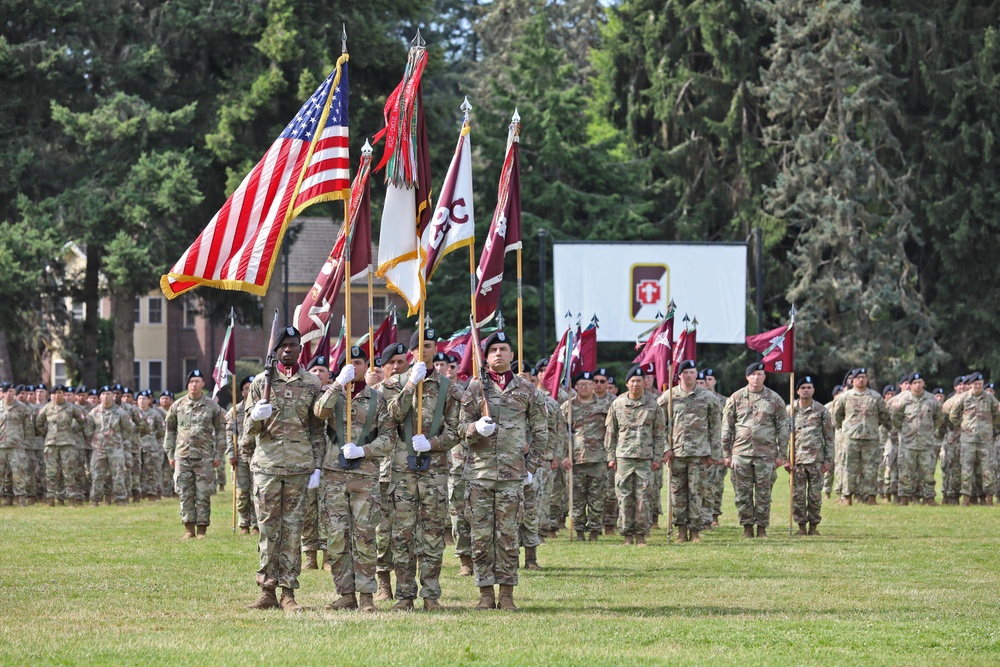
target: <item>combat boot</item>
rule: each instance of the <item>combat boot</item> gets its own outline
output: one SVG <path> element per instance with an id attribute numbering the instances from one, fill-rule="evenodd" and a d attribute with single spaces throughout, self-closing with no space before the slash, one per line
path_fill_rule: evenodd
<path id="1" fill-rule="evenodd" d="M 13 498 L 11 497 L 4 497 L 3 500 L 3 506 L 8 506 L 8 507 L 13 505 Z"/>
<path id="2" fill-rule="evenodd" d="M 645 534 L 637 533 L 635 537 L 636 546 L 641 547 L 646 547 Z"/>
<path id="3" fill-rule="evenodd" d="M 970 506 L 971 503 L 969 495 L 962 495 L 961 506 L 966 507 Z"/>
<path id="4" fill-rule="evenodd" d="M 989 506 L 993 506 L 993 498 L 991 495 L 987 495 L 986 497 L 985 495 L 985 505 Z M 933 499 L 927 499 L 930 501 L 926 504 L 936 504 Z"/>
<path id="5" fill-rule="evenodd" d="M 743 526 L 744 531 L 742 537 L 743 538 L 754 538 L 753 524 L 748 524 Z"/>
<path id="6" fill-rule="evenodd" d="M 875 495 L 868 495 L 865 500 L 865 504 L 867 505 L 876 506 L 877 504 L 877 500 Z"/>
<path id="7" fill-rule="evenodd" d="M 93 508 L 99 507 L 100 504 L 98 500 L 91 500 L 90 503 L 91 507 L 95 507 Z"/>
<path id="8" fill-rule="evenodd" d="M 391 577 L 390 572 L 377 572 L 378 588 L 374 600 L 385 601 L 393 599 L 393 596 L 391 584 Z"/>
<path id="9" fill-rule="evenodd" d="M 58 499 L 58 505 L 61 506 L 65 506 L 65 504 L 66 504 L 64 499 Z"/>
<path id="10" fill-rule="evenodd" d="M 852 506 L 853 504 L 853 494 L 849 494 L 845 496 L 844 497 L 847 506 Z"/>
<path id="11" fill-rule="evenodd" d="M 586 541 L 585 532 L 586 531 L 581 530 L 577 530 L 576 533 L 576 541 L 578 541 L 582 542 Z"/>
<path id="12" fill-rule="evenodd" d="M 113 495 L 107 492 L 104 496 L 104 502 L 106 505 L 110 505 L 113 503 L 114 499 Z"/>
<path id="13" fill-rule="evenodd" d="M 756 537 L 759 539 L 768 539 L 767 530 L 766 532 L 766 527 L 762 526 L 757 526 L 757 530 Z"/>
<path id="14" fill-rule="evenodd" d="M 688 540 L 693 543 L 699 543 L 702 541 L 700 537 L 700 532 L 697 530 L 690 530 Z"/>
<path id="15" fill-rule="evenodd" d="M 251 528 L 251 534 L 255 535 L 259 535 L 260 531 L 259 529 L 256 525 Z"/>
<path id="16" fill-rule="evenodd" d="M 592 542 L 597 542 L 599 538 L 600 532 L 601 531 L 591 531 L 589 534 L 589 541 Z"/>
<path id="17" fill-rule="evenodd" d="M 370 593 L 359 593 L 359 611 L 367 613 L 374 613 L 379 611 L 373 601 L 373 595 Z"/>
<path id="18" fill-rule="evenodd" d="M 818 524 L 814 523 L 810 523 L 809 526 L 808 535 L 817 536 L 821 535 L 817 529 Z"/>
<path id="19" fill-rule="evenodd" d="M 390 609 L 392 611 L 401 611 L 399 612 L 413 611 L 414 607 L 414 603 L 413 599 L 399 599 Z"/>
<path id="20" fill-rule="evenodd" d="M 517 609 L 514 603 L 513 594 L 514 586 L 501 584 L 499 587 L 499 599 L 497 605 L 498 609 L 506 611 L 516 611 Z"/>
<path id="21" fill-rule="evenodd" d="M 320 550 L 322 557 L 323 562 L 322 569 L 329 572 L 332 572 L 332 560 L 326 550 Z"/>
<path id="22" fill-rule="evenodd" d="M 624 539 L 623 544 L 626 545 L 630 545 L 634 544 L 634 539 L 632 535 L 625 535 L 623 539 Z"/>
<path id="23" fill-rule="evenodd" d="M 201 540 L 206 539 L 207 525 L 198 525 L 197 528 L 197 536 L 196 534 L 197 539 Z"/>
<path id="24" fill-rule="evenodd" d="M 652 521 L 650 528 L 652 530 L 659 530 L 660 528 L 658 521 L 658 517 Z"/>
<path id="25" fill-rule="evenodd" d="M 132 500 L 133 504 L 137 504 L 141 502 L 141 495 L 140 491 L 136 490 L 133 490 L 132 495 Z"/>
<path id="26" fill-rule="evenodd" d="M 127 506 L 128 504 L 128 500 L 126 499 L 116 499 L 113 503 L 117 506 Z"/>
<path id="27" fill-rule="evenodd" d="M 826 499 L 830 499 L 831 497 L 831 491 L 826 491 L 825 494 Z"/>
<path id="28" fill-rule="evenodd" d="M 798 526 L 798 531 L 794 534 L 797 535 L 806 535 L 808 534 L 807 529 L 807 524 L 805 523 L 799 523 Z"/>
<path id="29" fill-rule="evenodd" d="M 249 535 L 250 531 L 249 527 L 243 526 L 242 525 L 239 529 L 239 533 L 242 535 Z"/>
<path id="30" fill-rule="evenodd" d="M 902 506 L 908 506 L 909 504 L 909 497 L 903 496 L 899 498 L 899 504 Z"/>
<path id="31" fill-rule="evenodd" d="M 925 498 L 923 504 L 927 506 L 938 506 L 938 504 L 934 498 Z M 987 504 L 992 504 L 992 499 L 988 497 Z"/>
<path id="32" fill-rule="evenodd" d="M 473 608 L 476 610 L 492 610 L 496 608 L 494 587 L 491 585 L 489 586 L 479 586 L 480 598 L 478 604 Z"/>
<path id="33" fill-rule="evenodd" d="M 26 507 L 29 505 L 25 496 L 18 496 L 17 500 L 20 507 Z"/>
<path id="34" fill-rule="evenodd" d="M 537 552 L 536 554 L 537 547 L 525 547 L 525 569 L 531 571 L 537 571 L 542 569 L 537 561 Z"/>
<path id="35" fill-rule="evenodd" d="M 275 590 L 271 588 L 262 588 L 258 597 L 253 603 L 246 605 L 246 609 L 274 609 L 280 606 L 275 594 Z"/>
<path id="36" fill-rule="evenodd" d="M 286 614 L 298 612 L 302 611 L 302 607 L 296 602 L 293 589 L 283 587 L 279 603 L 281 608 Z"/>
<path id="37" fill-rule="evenodd" d="M 326 606 L 325 609 L 338 611 L 341 610 L 353 610 L 358 608 L 358 603 L 354 592 L 343 594 L 334 602 Z"/>
<path id="38" fill-rule="evenodd" d="M 688 531 L 687 526 L 682 524 L 678 526 L 678 530 L 677 539 L 678 542 L 684 542 L 688 541 Z"/>
<path id="39" fill-rule="evenodd" d="M 196 538 L 195 531 L 195 525 L 192 523 L 185 523 L 184 526 L 185 530 L 185 534 L 179 539 L 184 540 L 188 540 Z"/>
<path id="40" fill-rule="evenodd" d="M 55 507 L 55 498 L 49 498 L 47 502 L 48 506 L 51 507 Z"/>
<path id="41" fill-rule="evenodd" d="M 82 507 L 84 503 L 83 502 L 82 500 L 78 499 L 74 499 L 72 502 L 72 506 L 75 507 Z"/>
<path id="42" fill-rule="evenodd" d="M 711 524 L 711 528 L 719 527 L 719 523 L 718 519 L 719 515 L 715 515 Z"/>
<path id="43" fill-rule="evenodd" d="M 313 570 L 318 569 L 316 550 L 304 551 L 305 558 L 302 569 L 309 570 Z"/>
<path id="44" fill-rule="evenodd" d="M 460 562 L 461 566 L 457 576 L 473 576 L 474 570 L 471 556 L 462 554 L 464 555 L 460 555 Z"/>
<path id="45" fill-rule="evenodd" d="M 429 598 L 423 598 L 423 605 L 424 611 L 439 611 L 443 609 L 437 599 Z"/>
<path id="46" fill-rule="evenodd" d="M 145 496 L 147 497 L 146 498 L 147 502 L 154 502 L 159 500 L 159 499 L 156 494 L 150 493 Z"/>
<path id="47" fill-rule="evenodd" d="M 604 535 L 607 536 L 613 536 L 615 533 L 615 526 L 604 526 Z"/>

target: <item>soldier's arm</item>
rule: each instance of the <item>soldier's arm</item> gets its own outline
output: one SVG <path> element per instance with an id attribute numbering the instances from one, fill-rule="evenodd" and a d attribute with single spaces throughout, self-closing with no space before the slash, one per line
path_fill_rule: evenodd
<path id="1" fill-rule="evenodd" d="M 392 450 L 396 440 L 397 432 L 397 422 L 389 414 L 386 403 L 382 395 L 373 391 L 373 399 L 377 399 L 376 417 L 378 426 L 378 435 L 372 442 L 362 446 L 366 458 L 380 458 L 388 455 Z"/>
<path id="2" fill-rule="evenodd" d="M 228 461 L 235 457 L 235 436 L 236 434 L 235 421 L 237 414 L 235 406 L 233 406 L 230 411 L 227 411 L 225 421 L 226 425 L 225 430 L 225 435 L 226 445 L 225 456 Z"/>
<path id="3" fill-rule="evenodd" d="M 709 401 L 708 410 L 708 435 L 710 443 L 711 453 L 711 458 L 716 461 L 722 460 L 721 433 L 722 414 L 718 402 L 713 399 Z"/>
<path id="4" fill-rule="evenodd" d="M 839 430 L 842 429 L 843 423 L 846 415 L 846 411 L 844 405 L 844 400 L 841 395 L 834 400 L 833 411 L 834 411 L 833 418 L 835 429 Z"/>
<path id="5" fill-rule="evenodd" d="M 215 459 L 222 461 L 227 451 L 226 424 L 225 412 L 216 404 L 213 416 L 213 421 L 214 435 L 216 444 Z"/>
<path id="6" fill-rule="evenodd" d="M 251 388 L 244 405 L 245 414 L 244 417 L 244 433 L 247 438 L 255 442 L 253 439 L 264 431 L 264 422 L 255 420 L 251 416 L 252 407 L 262 398 L 262 390 L 263 379 L 259 385 L 256 380 L 251 384 Z"/>
<path id="7" fill-rule="evenodd" d="M 663 409 L 657 409 L 654 413 L 652 446 L 653 444 L 653 461 L 658 463 L 662 460 L 667 444 L 667 428 Z"/>
<path id="8" fill-rule="evenodd" d="M 400 375 L 385 379 L 381 390 L 386 402 L 388 411 L 391 418 L 398 423 L 402 423 L 403 419 L 413 408 L 416 387 L 407 382 L 404 386 L 400 387 Z"/>
<path id="9" fill-rule="evenodd" d="M 775 393 L 772 398 L 775 404 L 774 417 L 774 426 L 776 433 L 776 443 L 777 447 L 776 464 L 781 465 L 788 461 L 789 451 L 789 421 L 784 401 Z"/>
<path id="10" fill-rule="evenodd" d="M 481 397 L 478 380 L 471 380 L 468 388 L 462 398 L 459 426 L 459 433 L 468 446 L 475 446 L 482 438 L 475 429 L 475 424 L 482 416 Z"/>
<path id="11" fill-rule="evenodd" d="M 461 441 L 459 429 L 462 393 L 452 382 L 445 396 L 438 394 L 438 400 L 445 400 L 445 408 L 442 416 L 443 428 L 440 434 L 430 438 L 431 450 L 437 452 L 449 451 Z"/>
<path id="12" fill-rule="evenodd" d="M 878 416 L 880 425 L 887 427 L 891 426 L 890 416 L 885 401 L 880 397 L 877 402 L 878 410 Z"/>
<path id="13" fill-rule="evenodd" d="M 84 438 L 87 443 L 91 443 L 93 437 L 96 430 L 96 422 L 91 413 L 86 413 L 85 420 L 83 427 L 83 432 Z"/>
<path id="14" fill-rule="evenodd" d="M 823 463 L 832 463 L 834 459 L 834 431 L 832 418 L 829 411 L 824 409 L 821 424 L 821 429 L 823 441 L 822 451 L 823 453 Z"/>
<path id="15" fill-rule="evenodd" d="M 947 416 L 954 429 L 958 429 L 961 427 L 962 419 L 962 401 L 960 397 L 956 397 L 956 401 L 952 404 Z"/>
<path id="16" fill-rule="evenodd" d="M 38 412 L 35 422 L 35 430 L 38 435 L 44 437 L 47 433 L 47 412 L 48 404 Z"/>
<path id="17" fill-rule="evenodd" d="M 338 398 L 346 392 L 340 384 L 334 382 L 321 394 L 317 397 L 312 407 L 313 413 L 317 418 L 325 422 L 333 413 Z"/>
<path id="18" fill-rule="evenodd" d="M 605 442 L 606 458 L 607 462 L 612 462 L 616 460 L 616 446 L 618 438 L 618 422 L 615 409 L 612 406 L 607 413 L 606 422 Z"/>
<path id="19" fill-rule="evenodd" d="M 166 454 L 169 460 L 174 460 L 175 456 L 177 432 L 177 419 L 175 409 L 176 403 L 170 406 L 165 423 L 165 435 L 163 447 Z"/>
<path id="20" fill-rule="evenodd" d="M 325 431 L 326 427 L 326 420 L 317 416 L 315 409 L 318 401 L 322 396 L 321 392 L 317 392 L 318 398 L 314 399 L 311 408 L 312 408 L 307 418 L 307 426 L 313 461 L 313 469 L 321 468 L 324 457 L 325 457 L 327 444 Z"/>
<path id="21" fill-rule="evenodd" d="M 545 406 L 540 399 L 533 398 L 528 402 L 527 421 L 526 425 L 529 432 L 529 450 L 526 459 L 526 469 L 533 474 L 537 471 L 546 454 L 549 453 L 549 460 L 551 459 L 550 446 L 548 442 L 549 437 L 548 422 Z"/>
<path id="22" fill-rule="evenodd" d="M 991 406 L 993 422 L 993 426 L 994 438 L 1000 433 L 1000 403 L 994 398 L 991 402 Z"/>
<path id="23" fill-rule="evenodd" d="M 727 400 L 723 410 L 721 422 L 721 445 L 723 458 L 731 458 L 732 454 L 733 441 L 735 436 L 735 404 L 731 395 Z"/>

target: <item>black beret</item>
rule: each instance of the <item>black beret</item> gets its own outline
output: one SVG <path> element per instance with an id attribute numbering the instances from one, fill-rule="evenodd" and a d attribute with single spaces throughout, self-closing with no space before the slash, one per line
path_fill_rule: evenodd
<path id="1" fill-rule="evenodd" d="M 543 357 L 536 362 L 535 367 L 540 370 L 546 368 L 549 363 L 549 357 Z"/>
<path id="2" fill-rule="evenodd" d="M 85 385 L 79 385 L 76 389 L 76 393 L 81 394 L 85 394 L 89 391 Z"/>
<path id="3" fill-rule="evenodd" d="M 65 392 L 71 394 L 76 393 L 76 389 L 75 387 L 71 385 L 67 385 L 65 388 Z"/>
<path id="4" fill-rule="evenodd" d="M 329 365 L 327 357 L 324 355 L 318 355 L 310 361 L 308 365 L 306 370 L 310 370 L 315 367 L 323 367 L 329 369 Z"/>
<path id="5" fill-rule="evenodd" d="M 680 363 L 677 368 L 676 371 L 678 374 L 688 369 L 696 369 L 696 362 L 692 360 L 685 360 Z"/>
<path id="6" fill-rule="evenodd" d="M 983 387 L 986 389 L 994 389 L 995 391 L 995 386 L 993 382 L 989 382 Z"/>
<path id="7" fill-rule="evenodd" d="M 945 390 L 941 387 L 937 387 L 933 389 L 932 394 L 938 394 L 943 395 L 945 394 Z"/>
<path id="8" fill-rule="evenodd" d="M 615 382 L 615 377 L 612 375 L 608 375 L 607 378 L 609 384 L 614 384 Z"/>
<path id="9" fill-rule="evenodd" d="M 143 397 L 152 398 L 153 394 L 152 390 L 147 389 L 145 390 L 144 390 L 139 393 L 139 397 Z"/>
<path id="10" fill-rule="evenodd" d="M 424 341 L 434 341 L 436 337 L 436 331 L 432 328 L 428 328 L 424 330 Z M 415 349 L 419 341 L 419 331 L 414 331 L 409 340 L 409 349 Z"/>
<path id="11" fill-rule="evenodd" d="M 843 386 L 844 385 L 838 384 L 834 386 L 832 393 L 835 396 L 843 391 Z"/>
<path id="12" fill-rule="evenodd" d="M 449 364 L 455 363 L 459 363 L 461 359 L 457 356 L 453 354 L 447 354 L 447 360 Z"/>
<path id="13" fill-rule="evenodd" d="M 984 375 L 980 372 L 976 371 L 966 376 L 965 381 L 966 379 L 966 384 L 970 384 L 977 381 L 984 381 Z"/>
<path id="14" fill-rule="evenodd" d="M 21 392 L 27 391 L 27 387 L 23 384 L 20 384 L 15 387 L 16 391 L 20 393 Z"/>
<path id="15" fill-rule="evenodd" d="M 899 384 L 910 382 L 913 374 L 907 373 L 902 374 L 899 379 Z"/>
<path id="16" fill-rule="evenodd" d="M 35 389 L 38 390 L 44 390 L 48 391 L 48 386 L 44 383 L 40 383 L 36 385 L 35 384 Z"/>
<path id="17" fill-rule="evenodd" d="M 446 364 L 449 360 L 448 355 L 445 353 L 440 351 L 435 354 L 431 363 L 446 362 Z"/>
<path id="18" fill-rule="evenodd" d="M 705 380 L 706 376 L 704 371 L 699 371 L 698 374 L 697 379 L 701 380 Z"/>
<path id="19" fill-rule="evenodd" d="M 852 379 L 860 375 L 867 375 L 867 369 L 864 367 L 860 367 L 852 370 L 851 373 L 851 377 Z"/>
<path id="20" fill-rule="evenodd" d="M 60 392 L 66 392 L 66 386 L 61 384 L 58 384 L 53 387 L 51 391 L 53 392 L 51 393 Z"/>
<path id="21" fill-rule="evenodd" d="M 88 392 L 88 395 L 93 396 L 98 396 L 99 394 L 98 390 L 97 389 L 93 389 Z"/>
<path id="22" fill-rule="evenodd" d="M 25 390 L 31 392 L 35 391 L 35 385 L 27 385 L 25 389 L 27 389 Z"/>
<path id="23" fill-rule="evenodd" d="M 291 338 L 300 339 L 302 334 L 293 326 L 287 326 L 277 332 L 278 333 L 274 348 L 276 350 L 286 339 Z"/>
<path id="24" fill-rule="evenodd" d="M 921 373 L 917 372 L 912 372 L 908 377 L 908 382 L 912 382 L 916 380 L 921 380 L 925 379 L 923 375 Z"/>
<path id="25" fill-rule="evenodd" d="M 114 392 L 121 392 L 123 388 L 121 384 L 120 383 L 116 383 L 110 387 L 110 390 Z"/>
<path id="26" fill-rule="evenodd" d="M 608 375 L 608 371 L 606 368 L 602 367 L 597 369 L 593 372 L 594 377 L 595 376 L 602 376 L 607 377 Z"/>
<path id="27" fill-rule="evenodd" d="M 882 394 L 883 396 L 888 393 L 891 392 L 895 392 L 897 391 L 896 386 L 892 384 L 888 384 L 883 387 Z"/>
<path id="28" fill-rule="evenodd" d="M 192 378 L 202 378 L 204 381 L 204 377 L 199 369 L 194 369 L 188 373 L 186 379 L 186 383 L 190 382 Z M 120 386 L 119 389 L 120 391 Z"/>
<path id="29" fill-rule="evenodd" d="M 122 392 L 124 394 L 132 395 L 135 393 L 128 387 L 123 387 Z"/>
<path id="30" fill-rule="evenodd" d="M 591 372 L 586 371 L 576 374 L 572 379 L 572 386 L 575 386 L 581 380 L 593 380 L 594 374 Z"/>
<path id="31" fill-rule="evenodd" d="M 100 393 L 112 392 L 114 391 L 113 387 L 108 385 L 101 386 Z"/>
<path id="32" fill-rule="evenodd" d="M 393 343 L 381 350 L 378 356 L 382 363 L 384 363 L 394 356 L 400 355 L 404 355 L 407 353 L 408 349 L 406 345 L 402 343 Z"/>
<path id="33" fill-rule="evenodd" d="M 160 395 L 160 397 L 166 396 L 172 399 L 175 398 L 175 393 L 169 390 L 163 390 Z"/>
<path id="34" fill-rule="evenodd" d="M 243 380 L 240 384 L 240 389 L 241 389 L 247 384 L 251 384 L 254 380 L 255 376 L 254 375 L 250 375 L 243 379 Z"/>
<path id="35" fill-rule="evenodd" d="M 3 382 L 1 383 L 0 384 L 0 391 L 6 391 L 12 387 L 11 383 L 7 382 Z"/>
<path id="36" fill-rule="evenodd" d="M 534 368 L 530 366 L 527 362 L 521 362 L 520 368 L 515 360 L 512 366 L 512 370 L 519 373 L 528 373 L 529 375 L 533 375 Z"/>
<path id="37" fill-rule="evenodd" d="M 634 366 L 626 373 L 625 381 L 627 382 L 633 377 L 644 377 L 646 374 L 641 366 Z"/>
<path id="38" fill-rule="evenodd" d="M 499 330 L 492 333 L 486 340 L 483 347 L 484 354 L 488 353 L 491 346 L 498 344 L 505 344 L 513 349 L 513 345 L 508 335 L 503 330 Z"/>
<path id="39" fill-rule="evenodd" d="M 533 377 L 537 376 L 541 373 L 539 369 L 535 367 L 531 367 L 530 372 Z"/>
<path id="40" fill-rule="evenodd" d="M 355 345 L 350 348 L 350 352 L 351 358 L 359 358 L 363 359 L 367 362 L 369 360 L 367 351 L 365 347 Z M 346 359 L 346 351 L 340 360 L 338 365 L 342 366 Z M 376 359 L 376 365 L 381 365 L 378 357 Z"/>
<path id="41" fill-rule="evenodd" d="M 748 377 L 755 372 L 765 370 L 765 366 L 763 362 L 754 362 L 746 367 L 745 377 Z"/>
<path id="42" fill-rule="evenodd" d="M 815 383 L 813 377 L 810 375 L 805 375 L 798 378 L 795 383 L 795 390 L 806 384 L 813 385 L 814 387 Z"/>
<path id="43" fill-rule="evenodd" d="M 709 377 L 713 377 L 715 376 L 714 371 L 712 368 L 708 368 L 703 371 L 706 378 Z"/>
<path id="44" fill-rule="evenodd" d="M 954 379 L 953 383 L 953 387 L 957 387 L 960 385 L 965 383 L 965 376 L 958 376 Z"/>

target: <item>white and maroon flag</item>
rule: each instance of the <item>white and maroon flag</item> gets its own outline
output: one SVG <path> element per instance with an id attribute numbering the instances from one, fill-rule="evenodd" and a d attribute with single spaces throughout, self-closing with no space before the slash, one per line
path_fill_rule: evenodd
<path id="1" fill-rule="evenodd" d="M 423 231 L 421 245 L 426 256 L 425 277 L 429 281 L 442 258 L 452 251 L 473 244 L 475 228 L 473 209 L 472 168 L 470 126 L 467 116 L 463 124 L 454 155 L 446 175 L 431 222 Z"/>
<path id="2" fill-rule="evenodd" d="M 161 290 L 169 300 L 200 285 L 264 295 L 288 224 L 307 207 L 318 202 L 348 198 L 350 193 L 348 142 L 348 55 L 343 54 L 336 67 L 299 111 L 194 242 L 160 281 Z"/>

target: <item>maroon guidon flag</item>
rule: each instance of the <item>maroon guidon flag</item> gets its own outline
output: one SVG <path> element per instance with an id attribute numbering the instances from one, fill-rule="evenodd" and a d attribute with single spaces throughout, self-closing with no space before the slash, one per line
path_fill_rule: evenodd
<path id="1" fill-rule="evenodd" d="M 747 346 L 752 350 L 762 353 L 766 372 L 788 373 L 794 371 L 794 333 L 793 328 L 794 322 L 790 322 L 787 326 L 774 329 L 770 331 L 755 335 L 746 337 Z"/>

